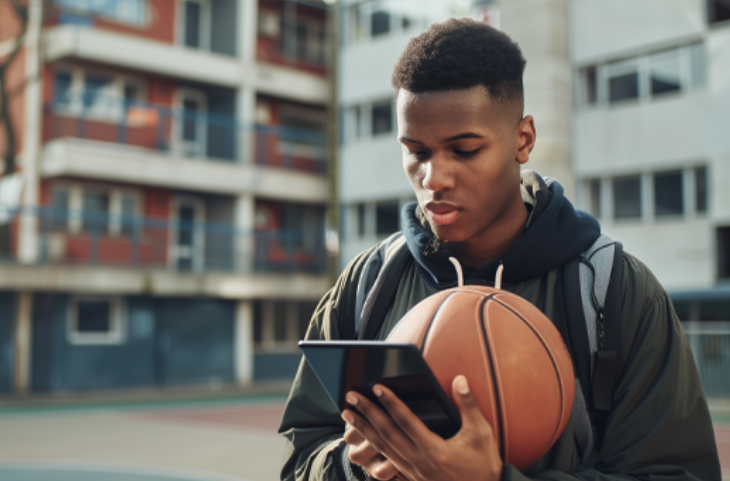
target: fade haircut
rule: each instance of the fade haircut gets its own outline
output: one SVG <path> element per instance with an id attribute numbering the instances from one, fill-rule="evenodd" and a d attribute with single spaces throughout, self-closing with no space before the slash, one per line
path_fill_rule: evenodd
<path id="1" fill-rule="evenodd" d="M 391 82 L 397 93 L 401 89 L 415 93 L 465 89 L 480 85 L 485 87 L 494 100 L 519 105 L 520 117 L 523 106 L 523 74 L 526 62 L 518 45 L 502 32 L 484 23 L 466 18 L 453 18 L 444 22 L 431 25 L 429 29 L 410 40 L 394 67 Z"/>

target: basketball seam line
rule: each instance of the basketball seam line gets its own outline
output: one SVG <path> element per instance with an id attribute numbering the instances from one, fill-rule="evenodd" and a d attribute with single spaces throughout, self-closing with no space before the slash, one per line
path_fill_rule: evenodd
<path id="1" fill-rule="evenodd" d="M 559 428 L 563 421 L 564 414 L 563 414 L 565 403 L 564 392 L 564 384 L 563 379 L 554 358 L 554 354 L 540 333 L 516 310 L 504 302 L 496 298 L 494 300 L 504 307 L 513 312 L 519 318 L 533 331 L 544 347 L 550 354 L 549 356 L 560 385 L 560 397 L 561 401 L 560 406 L 560 419 L 550 444 L 552 446 L 559 436 L 558 437 Z"/>
<path id="2" fill-rule="evenodd" d="M 488 357 L 489 355 L 489 363 L 494 395 L 497 412 L 497 417 L 499 428 L 499 435 L 500 457 L 506 462 L 505 457 L 504 426 L 502 416 L 502 411 L 500 399 L 500 391 L 496 379 L 496 374 L 494 370 L 492 351 L 488 340 L 485 323 L 484 310 L 487 301 L 491 299 L 494 296 L 489 296 L 482 300 L 480 307 L 480 322 Z"/>
<path id="3" fill-rule="evenodd" d="M 456 292 L 456 290 L 447 296 L 439 305 L 437 309 L 434 313 L 424 334 L 422 340 L 420 350 L 422 357 L 424 352 L 426 342 L 432 326 L 441 309 L 451 296 L 452 297 Z"/>

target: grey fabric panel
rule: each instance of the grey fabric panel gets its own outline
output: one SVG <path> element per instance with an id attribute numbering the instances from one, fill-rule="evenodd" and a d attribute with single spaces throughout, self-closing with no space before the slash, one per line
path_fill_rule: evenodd
<path id="1" fill-rule="evenodd" d="M 604 306 L 612 269 L 615 247 L 611 238 L 605 234 L 601 235 L 591 247 L 581 255 L 583 261 L 579 267 L 581 294 L 590 350 L 594 354 L 597 350 L 597 334 L 596 330 L 597 318 L 597 312 L 593 303 L 592 290 L 600 306 Z M 593 267 L 596 276 L 594 280 L 592 270 L 583 262 L 589 262 Z M 591 355 L 591 376 L 594 368 L 594 362 L 593 355 Z"/>

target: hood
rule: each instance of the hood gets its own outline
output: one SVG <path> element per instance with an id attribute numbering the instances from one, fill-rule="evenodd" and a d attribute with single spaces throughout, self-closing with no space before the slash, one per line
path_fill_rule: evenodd
<path id="1" fill-rule="evenodd" d="M 498 259 L 478 269 L 463 264 L 465 284 L 492 284 L 499 264 L 504 264 L 503 281 L 504 285 L 517 283 L 538 277 L 565 264 L 590 247 L 600 234 L 600 226 L 597 220 L 587 213 L 576 209 L 564 196 L 563 187 L 555 180 L 541 177 L 533 171 L 523 171 L 521 175 L 521 187 L 523 200 L 528 211 L 528 221 L 522 236 Z M 404 207 L 401 220 L 408 247 L 417 263 L 420 272 L 428 284 L 437 289 L 449 288 L 458 284 L 454 267 L 448 259 L 454 255 L 444 243 L 436 252 L 426 254 L 433 243 L 434 235 L 428 226 L 421 223 L 418 203 L 412 203 Z"/>

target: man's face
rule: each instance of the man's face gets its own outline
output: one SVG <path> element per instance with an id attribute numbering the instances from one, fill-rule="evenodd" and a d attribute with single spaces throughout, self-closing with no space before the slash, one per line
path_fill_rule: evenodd
<path id="1" fill-rule="evenodd" d="M 524 209 L 520 193 L 520 164 L 527 162 L 535 139 L 532 117 L 520 119 L 521 113 L 513 104 L 493 101 L 485 86 L 476 86 L 469 89 L 418 93 L 400 90 L 397 101 L 398 138 L 402 146 L 404 168 L 433 232 L 441 241 L 458 243 L 489 235 L 501 226 L 516 209 Z"/>

